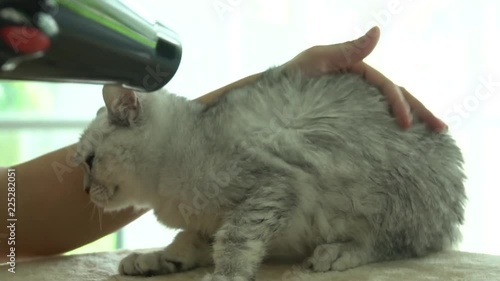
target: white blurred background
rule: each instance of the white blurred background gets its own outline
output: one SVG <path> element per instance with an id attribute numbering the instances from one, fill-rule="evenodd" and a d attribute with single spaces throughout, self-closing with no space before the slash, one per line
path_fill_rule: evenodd
<path id="1" fill-rule="evenodd" d="M 499 199 L 500 195 L 497 170 L 500 150 L 500 69 L 497 65 L 500 61 L 500 27 L 499 18 L 500 2 L 493 0 L 471 1 L 459 0 L 421 1 L 401 0 L 289 0 L 166 0 L 128 0 L 127 3 L 139 11 L 160 20 L 179 34 L 183 45 L 183 58 L 179 71 L 167 87 L 171 92 L 191 98 L 195 98 L 246 76 L 262 71 L 271 66 L 284 63 L 306 48 L 316 45 L 338 43 L 356 38 L 374 25 L 381 27 L 381 41 L 366 61 L 397 83 L 404 86 L 450 126 L 450 130 L 463 150 L 466 160 L 468 202 L 466 220 L 463 230 L 464 239 L 460 249 L 465 251 L 500 254 Z M 12 96 L 3 82 L 0 85 L 0 165 L 9 165 L 28 160 L 77 141 L 82 128 L 88 123 L 102 104 L 100 86 L 66 84 L 30 83 L 15 84 L 24 101 L 8 109 L 3 108 Z M 172 240 L 176 230 L 169 230 L 157 223 L 152 214 L 148 213 L 122 230 L 109 247 L 139 248 L 164 246 Z M 43 126 L 30 126 L 32 120 L 42 121 Z"/>

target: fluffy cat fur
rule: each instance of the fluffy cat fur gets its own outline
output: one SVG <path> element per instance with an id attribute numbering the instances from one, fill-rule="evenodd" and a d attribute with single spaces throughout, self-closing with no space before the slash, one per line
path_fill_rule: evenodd
<path id="1" fill-rule="evenodd" d="M 203 280 L 254 280 L 256 272 L 263 259 L 273 258 L 303 260 L 303 265 L 314 271 L 343 270 L 374 262 L 420 256 L 448 248 L 459 239 L 459 225 L 463 222 L 465 195 L 461 153 L 449 134 L 430 131 L 415 115 L 412 127 L 405 131 L 398 127 L 382 94 L 356 74 L 338 74 L 309 79 L 300 74 L 275 68 L 267 71 L 258 81 L 226 94 L 208 106 L 165 92 L 139 93 L 114 86 L 105 86 L 103 92 L 106 110 L 102 109 L 80 138 L 75 160 L 79 163 L 86 163 L 87 172 L 85 187 L 94 203 L 106 210 L 117 210 L 127 207 L 152 208 L 160 223 L 182 230 L 171 245 L 161 251 L 144 254 L 131 254 L 122 261 L 119 268 L 120 274 L 145 276 L 172 273 L 213 264 L 216 270 Z"/>

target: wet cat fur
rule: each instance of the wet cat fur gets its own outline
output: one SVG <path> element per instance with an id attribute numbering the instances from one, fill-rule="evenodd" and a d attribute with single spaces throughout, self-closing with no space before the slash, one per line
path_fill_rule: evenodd
<path id="1" fill-rule="evenodd" d="M 465 195 L 461 153 L 449 134 L 432 132 L 415 115 L 412 127 L 406 130 L 400 129 L 389 111 L 388 105 L 382 94 L 356 74 L 339 74 L 310 79 L 297 72 L 287 72 L 273 67 L 258 80 L 224 95 L 208 105 L 164 92 L 140 93 L 114 86 L 105 86 L 103 92 L 106 110 L 101 110 L 83 134 L 78 145 L 76 159 L 89 165 L 86 184 L 93 202 L 107 210 L 117 210 L 132 206 L 152 209 L 161 223 L 181 230 L 171 245 L 160 251 L 144 254 L 131 254 L 120 263 L 120 273 L 127 275 L 153 275 L 177 272 L 215 263 L 215 274 L 205 276 L 204 280 L 253 280 L 262 260 L 268 258 L 303 260 L 304 265 L 314 271 L 344 270 L 373 262 L 421 256 L 451 247 L 460 237 L 458 227 L 463 222 Z"/>

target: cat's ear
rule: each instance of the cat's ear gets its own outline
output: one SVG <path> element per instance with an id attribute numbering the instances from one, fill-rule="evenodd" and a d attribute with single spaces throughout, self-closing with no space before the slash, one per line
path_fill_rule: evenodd
<path id="1" fill-rule="evenodd" d="M 105 85 L 103 89 L 103 98 L 107 109 L 108 115 L 111 121 L 117 125 L 128 126 L 136 122 L 139 116 L 140 110 L 140 104 L 137 96 L 133 90 L 114 85 Z"/>

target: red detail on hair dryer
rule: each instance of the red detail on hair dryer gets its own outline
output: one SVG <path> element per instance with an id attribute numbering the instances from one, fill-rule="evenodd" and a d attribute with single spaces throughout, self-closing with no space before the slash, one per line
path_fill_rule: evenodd
<path id="1" fill-rule="evenodd" d="M 6 44 L 12 48 L 16 52 L 24 54 L 27 54 L 45 50 L 49 48 L 51 43 L 50 38 L 48 37 L 42 32 L 36 28 L 28 26 L 8 26 L 0 29 L 0 36 Z"/>

